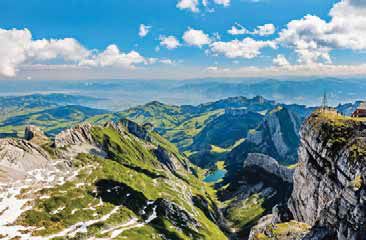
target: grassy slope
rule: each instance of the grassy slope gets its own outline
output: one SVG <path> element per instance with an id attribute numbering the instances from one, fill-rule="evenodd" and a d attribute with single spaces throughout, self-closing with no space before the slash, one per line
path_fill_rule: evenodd
<path id="1" fill-rule="evenodd" d="M 41 195 L 52 196 L 47 199 L 39 199 L 32 210 L 26 212 L 19 221 L 27 225 L 41 227 L 35 234 L 44 235 L 55 233 L 78 222 L 93 219 L 97 219 L 111 211 L 117 203 L 105 201 L 102 206 L 98 206 L 99 198 L 93 194 L 99 181 L 107 180 L 116 182 L 124 187 L 120 197 L 132 196 L 131 200 L 122 201 L 122 207 L 105 222 L 90 226 L 87 233 L 80 234 L 84 237 L 96 236 L 103 237 L 99 230 L 128 221 L 129 218 L 134 217 L 141 219 L 138 209 L 142 209 L 142 205 L 147 201 L 154 201 L 160 198 L 166 199 L 179 205 L 188 213 L 194 216 L 200 225 L 197 233 L 184 225 L 173 227 L 179 225 L 166 218 L 159 218 L 144 226 L 123 232 L 118 238 L 139 239 L 162 239 L 161 234 L 172 239 L 189 239 L 193 238 L 212 239 L 226 239 L 225 235 L 218 228 L 205 214 L 202 210 L 191 203 L 187 196 L 203 197 L 209 204 L 209 208 L 214 208 L 215 198 L 212 189 L 202 183 L 201 180 L 183 171 L 179 172 L 181 178 L 176 177 L 161 167 L 158 160 L 146 143 L 128 134 L 122 137 L 114 130 L 109 128 L 95 127 L 92 134 L 101 142 L 108 138 L 109 142 L 107 151 L 113 154 L 111 159 L 104 159 L 86 154 L 80 154 L 74 164 L 85 167 L 78 175 L 77 179 L 58 187 L 42 190 Z M 154 133 L 154 139 L 169 149 L 181 159 L 175 147 Z M 61 209 L 57 214 L 50 213 L 57 209 Z M 85 183 L 82 187 L 77 187 L 77 183 Z M 89 210 L 92 205 L 96 210 Z"/>

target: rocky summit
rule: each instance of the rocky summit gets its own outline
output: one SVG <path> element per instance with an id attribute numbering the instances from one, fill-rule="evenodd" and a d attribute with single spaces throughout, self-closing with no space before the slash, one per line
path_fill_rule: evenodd
<path id="1" fill-rule="evenodd" d="M 294 190 L 289 202 L 289 206 L 296 220 L 308 223 L 310 225 L 321 228 L 325 228 L 331 235 L 340 239 L 361 239 L 366 236 L 366 190 L 365 186 L 366 174 L 366 153 L 365 149 L 366 143 L 366 123 L 356 118 L 352 118 L 341 116 L 334 112 L 316 112 L 312 116 L 304 125 L 301 134 L 301 145 L 299 149 L 299 167 L 296 169 L 294 179 Z"/>
<path id="2" fill-rule="evenodd" d="M 301 143 L 299 149 L 299 162 L 294 174 L 293 190 L 287 206 L 279 212 L 290 212 L 293 218 L 286 221 L 273 223 L 274 214 L 261 219 L 259 224 L 252 229 L 251 239 L 328 239 L 351 240 L 365 239 L 366 233 L 366 206 L 365 202 L 366 196 L 365 180 L 366 160 L 366 123 L 363 118 L 354 118 L 343 116 L 333 110 L 318 110 L 312 114 L 304 124 L 301 131 Z"/>

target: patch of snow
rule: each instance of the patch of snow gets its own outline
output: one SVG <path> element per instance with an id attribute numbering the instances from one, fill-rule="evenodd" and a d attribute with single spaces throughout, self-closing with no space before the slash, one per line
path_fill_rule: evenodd
<path id="1" fill-rule="evenodd" d="M 56 234 L 49 236 L 45 239 L 50 239 L 58 237 L 62 237 L 69 236 L 73 237 L 78 233 L 83 233 L 87 232 L 87 228 L 92 225 L 99 222 L 103 222 L 107 220 L 110 216 L 116 213 L 119 209 L 119 207 L 115 207 L 111 212 L 105 215 L 100 218 L 95 220 L 91 220 L 84 222 L 80 222 L 73 225 Z"/>

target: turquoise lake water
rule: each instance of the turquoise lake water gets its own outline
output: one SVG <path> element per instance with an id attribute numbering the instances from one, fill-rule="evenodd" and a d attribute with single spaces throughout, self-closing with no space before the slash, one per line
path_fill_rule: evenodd
<path id="1" fill-rule="evenodd" d="M 225 175 L 227 171 L 225 170 L 220 170 L 220 169 L 210 174 L 205 177 L 204 182 L 211 183 L 217 182 L 221 180 Z"/>

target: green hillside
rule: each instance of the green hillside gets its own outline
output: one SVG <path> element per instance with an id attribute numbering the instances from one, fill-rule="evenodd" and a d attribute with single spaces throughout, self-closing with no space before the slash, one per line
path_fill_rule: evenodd
<path id="1" fill-rule="evenodd" d="M 75 168 L 80 169 L 75 179 L 62 185 L 44 189 L 37 193 L 38 198 L 33 201 L 31 210 L 25 211 L 18 220 L 18 224 L 34 227 L 33 236 L 47 236 L 52 239 L 88 239 L 92 237 L 122 239 L 213 239 L 222 240 L 227 238 L 216 223 L 220 217 L 217 211 L 216 199 L 211 188 L 202 183 L 200 170 L 189 163 L 187 159 L 181 155 L 175 147 L 156 133 L 148 130 L 132 122 L 124 120 L 117 123 L 110 123 L 104 126 L 93 126 L 90 133 L 86 129 L 82 130 L 83 134 L 91 134 L 95 146 L 101 146 L 106 156 L 97 155 L 89 153 L 79 153 L 72 163 Z M 85 222 L 85 230 L 78 232 L 73 238 L 58 238 L 58 233 L 67 232 L 80 222 Z M 68 145 L 61 148 L 51 149 L 57 155 L 77 146 Z M 96 222 L 88 226 L 87 222 Z M 117 236 L 115 230 L 121 230 Z M 23 190 L 26 195 L 30 190 Z M 43 199 L 39 196 L 50 196 Z M 69 236 L 64 233 L 63 237 Z"/>
<path id="2" fill-rule="evenodd" d="M 23 136 L 24 127 L 28 125 L 35 125 L 40 127 L 49 135 L 54 135 L 60 132 L 65 128 L 69 128 L 94 116 L 109 113 L 105 110 L 95 109 L 87 107 L 76 105 L 69 105 L 67 106 L 63 106 L 51 108 L 41 109 L 23 113 L 19 112 L 14 116 L 9 117 L 0 122 L 0 133 L 5 136 Z"/>

